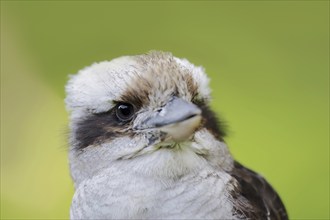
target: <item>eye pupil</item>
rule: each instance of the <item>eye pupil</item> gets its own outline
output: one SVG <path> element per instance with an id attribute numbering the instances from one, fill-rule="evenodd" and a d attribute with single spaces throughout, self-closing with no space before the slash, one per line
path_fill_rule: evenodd
<path id="1" fill-rule="evenodd" d="M 129 107 L 126 105 L 120 105 L 118 108 L 118 109 L 121 113 L 122 115 L 126 116 L 130 115 L 131 111 Z"/>
<path id="2" fill-rule="evenodd" d="M 116 110 L 116 114 L 119 119 L 123 121 L 127 121 L 131 119 L 133 117 L 134 113 L 134 109 L 132 105 L 127 103 L 120 103 L 119 105 L 118 103 Z"/>

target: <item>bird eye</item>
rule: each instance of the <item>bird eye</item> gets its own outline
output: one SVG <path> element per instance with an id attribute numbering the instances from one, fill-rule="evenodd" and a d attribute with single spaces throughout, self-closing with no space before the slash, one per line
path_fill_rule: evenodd
<path id="1" fill-rule="evenodd" d="M 116 116 L 122 121 L 128 121 L 133 118 L 134 112 L 134 108 L 131 104 L 125 103 L 119 103 L 116 107 Z"/>

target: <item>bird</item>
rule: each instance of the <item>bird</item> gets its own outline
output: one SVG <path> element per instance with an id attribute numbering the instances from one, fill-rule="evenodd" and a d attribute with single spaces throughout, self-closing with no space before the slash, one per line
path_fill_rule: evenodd
<path id="1" fill-rule="evenodd" d="M 151 51 L 140 55 L 124 56 L 107 61 L 95 63 L 71 75 L 65 87 L 66 93 L 65 103 L 69 114 L 69 145 L 68 156 L 70 171 L 75 190 L 70 209 L 70 219 L 282 219 L 288 219 L 287 211 L 277 192 L 262 176 L 239 163 L 233 158 L 225 141 L 226 133 L 226 123 L 210 109 L 211 96 L 210 81 L 203 67 L 194 65 L 186 59 L 173 56 L 171 52 Z"/>

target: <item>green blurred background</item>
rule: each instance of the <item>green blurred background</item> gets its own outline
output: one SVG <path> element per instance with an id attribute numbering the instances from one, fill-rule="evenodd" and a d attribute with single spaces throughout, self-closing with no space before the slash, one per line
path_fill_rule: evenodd
<path id="1" fill-rule="evenodd" d="M 64 105 L 64 87 L 69 75 L 96 61 L 109 60 L 118 56 L 144 53 L 152 49 L 171 51 L 175 56 L 188 58 L 193 63 L 204 66 L 211 79 L 211 86 L 213 90 L 213 109 L 226 119 L 230 127 L 230 134 L 227 140 L 231 151 L 239 161 L 264 175 L 279 192 L 288 210 L 291 219 L 329 219 L 329 1 L 179 1 L 140 2 L 98 1 L 1 1 L 1 218 L 6 219 L 30 218 L 35 219 L 56 219 L 69 217 L 69 208 L 73 192 L 73 187 L 68 170 L 66 134 L 68 120 Z"/>

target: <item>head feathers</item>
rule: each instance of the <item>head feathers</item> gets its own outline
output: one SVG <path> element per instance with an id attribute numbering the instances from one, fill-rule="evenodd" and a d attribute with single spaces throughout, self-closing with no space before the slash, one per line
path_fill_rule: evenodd
<path id="1" fill-rule="evenodd" d="M 173 57 L 171 53 L 157 52 L 151 52 L 143 55 L 121 57 L 113 60 L 96 63 L 78 72 L 78 74 L 71 77 L 66 87 L 67 94 L 66 103 L 68 109 L 74 115 L 79 112 L 85 114 L 90 112 L 95 113 L 99 113 L 107 111 L 111 109 L 116 101 L 126 101 L 126 99 L 135 99 L 137 105 L 141 106 L 147 104 L 156 107 L 166 101 L 166 98 L 174 94 L 188 100 L 194 99 L 209 100 L 208 79 L 202 67 L 197 67 L 190 63 L 186 60 Z"/>

